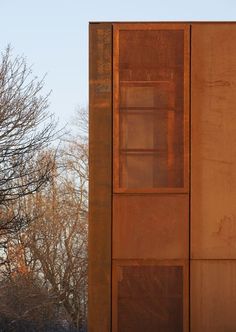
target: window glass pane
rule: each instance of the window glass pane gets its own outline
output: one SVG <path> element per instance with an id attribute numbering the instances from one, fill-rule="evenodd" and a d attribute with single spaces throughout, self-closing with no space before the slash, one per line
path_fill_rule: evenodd
<path id="1" fill-rule="evenodd" d="M 120 177 L 119 185 L 121 188 L 136 189 L 184 187 L 184 138 L 183 93 L 184 65 L 184 32 L 180 30 L 133 30 L 131 31 L 120 31 L 119 84 L 119 149 Z"/>

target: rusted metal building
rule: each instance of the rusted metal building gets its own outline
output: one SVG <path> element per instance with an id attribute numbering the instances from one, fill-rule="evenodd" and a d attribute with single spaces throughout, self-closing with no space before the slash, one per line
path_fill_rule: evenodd
<path id="1" fill-rule="evenodd" d="M 89 332 L 221 332 L 236 331 L 236 117 L 236 23 L 202 22 L 176 23 L 90 23 L 90 30 L 90 205 L 89 232 Z"/>

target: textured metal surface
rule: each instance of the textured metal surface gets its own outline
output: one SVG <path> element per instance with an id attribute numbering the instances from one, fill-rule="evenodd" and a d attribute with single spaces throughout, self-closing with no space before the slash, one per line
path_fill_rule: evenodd
<path id="1" fill-rule="evenodd" d="M 163 83 L 161 88 L 151 82 L 166 78 L 168 74 L 166 66 L 152 67 L 152 57 L 141 58 L 145 52 L 143 44 L 137 53 L 131 46 L 124 54 L 119 79 L 119 39 L 117 34 L 114 40 L 114 82 L 115 122 L 114 142 L 115 154 L 114 177 L 115 191 L 121 193 L 130 191 L 119 187 L 120 165 L 127 163 L 122 169 L 124 182 L 127 182 L 127 171 L 131 174 L 130 184 L 134 187 L 131 191 L 147 193 L 144 199 L 138 195 L 114 194 L 113 253 L 113 286 L 112 290 L 113 332 L 138 331 L 141 327 L 146 331 L 172 331 L 177 331 L 165 317 L 162 310 L 159 319 L 167 325 L 157 325 L 156 313 L 163 308 L 171 315 L 171 308 L 165 300 L 162 308 L 159 297 L 151 297 L 151 290 L 159 294 L 167 287 L 173 278 L 176 292 L 179 278 L 171 273 L 174 262 L 167 263 L 165 255 L 186 258 L 188 254 L 184 221 L 188 208 L 184 211 L 184 198 L 176 199 L 176 203 L 170 198 L 162 199 L 157 204 L 155 195 L 149 196 L 149 192 L 165 192 L 165 188 L 152 188 L 149 184 L 157 183 L 160 187 L 178 180 L 182 185 L 182 178 L 165 169 L 183 163 L 181 146 L 179 151 L 180 161 L 175 158 L 178 148 L 173 142 L 182 143 L 179 133 L 184 131 L 184 177 L 186 185 L 182 192 L 188 193 L 188 105 L 189 49 L 188 24 L 130 24 L 113 25 L 134 34 L 138 30 L 154 30 L 158 28 L 165 30 L 184 29 L 184 98 L 185 118 L 181 125 L 173 126 L 177 118 L 164 113 L 152 116 L 151 111 L 157 107 L 156 99 L 162 108 L 172 108 L 175 104 L 174 85 Z M 236 23 L 202 23 L 192 23 L 191 77 L 192 101 L 192 153 L 191 170 L 192 174 L 191 205 L 191 255 L 193 259 L 191 265 L 191 332 L 207 332 L 236 331 L 235 309 L 236 297 L 235 281 L 236 277 L 236 219 L 235 199 L 236 195 L 236 115 L 235 110 L 236 60 Z M 90 28 L 90 175 L 89 288 L 89 332 L 110 332 L 111 326 L 111 248 L 112 132 L 111 70 L 112 50 L 112 24 L 92 24 Z M 183 322 L 179 316 L 182 309 L 176 309 L 177 316 L 171 316 L 184 331 L 188 331 L 188 259 L 183 266 Z M 159 143 L 164 151 L 169 146 L 169 153 L 157 160 L 147 152 L 152 148 L 157 149 Z M 136 148 L 144 150 L 145 158 L 137 159 L 132 153 Z M 123 158 L 122 150 L 131 149 L 131 158 Z M 181 192 L 178 187 L 167 188 L 168 196 L 177 191 Z M 150 170 L 151 164 L 160 175 L 159 179 Z M 165 263 L 169 266 L 169 272 L 160 272 Z M 163 52 L 163 61 L 172 61 L 168 53 L 165 60 Z M 139 190 L 140 182 L 148 188 Z M 150 83 L 148 87 L 142 85 L 147 79 Z M 183 86 L 183 82 L 178 82 L 178 87 Z M 143 258 L 138 263 L 134 258 Z M 175 230 L 179 221 L 180 229 Z M 158 267 L 145 267 L 151 264 Z M 139 65 L 145 63 L 146 69 Z M 123 86 L 118 85 L 121 78 Z M 178 205 L 174 214 L 174 205 Z M 151 311 L 151 302 L 155 311 Z M 129 61 L 134 63 L 134 69 Z M 144 106 L 146 113 L 142 114 Z M 144 294 L 150 294 L 146 299 Z M 123 112 L 129 110 L 128 115 Z M 139 309 L 144 305 L 144 310 Z"/>
<path id="2" fill-rule="evenodd" d="M 149 331 L 149 332 L 164 331 L 182 331 L 183 327 L 183 272 L 181 267 L 161 266 L 127 266 L 122 268 L 121 272 L 122 276 L 118 284 L 118 332 Z"/>
<path id="3" fill-rule="evenodd" d="M 121 25 L 114 25 L 114 151 L 115 160 L 114 165 L 114 174 L 115 192 L 186 192 L 188 187 L 188 120 L 189 106 L 188 101 L 189 87 L 188 83 L 189 73 L 189 37 L 187 25 Z"/>
<path id="4" fill-rule="evenodd" d="M 112 100 L 111 96 L 112 86 L 112 28 L 111 24 L 90 24 L 90 31 L 90 95 L 90 161 L 89 208 L 89 281 L 88 322 L 89 332 L 110 332 L 111 316 L 111 237 L 112 173 Z"/>
<path id="5" fill-rule="evenodd" d="M 188 131 L 189 127 L 189 25 L 118 25 L 114 24 L 113 98 L 114 122 L 113 137 L 114 157 L 113 178 L 114 182 L 113 195 L 113 245 L 112 249 L 113 267 L 112 308 L 112 332 L 166 331 L 188 331 L 188 301 L 189 215 L 188 177 L 189 173 L 188 159 L 189 155 L 188 147 L 189 143 Z"/>
<path id="6" fill-rule="evenodd" d="M 154 332 L 158 331 L 163 332 L 173 331 L 177 332 L 188 331 L 188 265 L 186 261 L 172 260 L 159 261 L 155 260 L 120 260 L 115 262 L 113 269 L 113 332 L 139 332 L 143 331 Z"/>
<path id="7" fill-rule="evenodd" d="M 204 24 L 192 26 L 192 198 L 191 235 L 192 241 L 191 256 L 198 259 L 203 258 L 227 258 L 236 259 L 236 206 L 235 202 L 236 192 L 236 102 L 235 94 L 236 72 L 236 24 Z"/>
<path id="8" fill-rule="evenodd" d="M 118 259 L 154 258 L 157 259 L 188 259 L 189 255 L 189 198 L 188 194 L 178 195 L 163 194 L 155 195 L 146 194 L 140 195 L 128 195 L 116 194 L 113 198 L 113 258 Z"/>
<path id="9" fill-rule="evenodd" d="M 232 332 L 236 331 L 236 317 L 235 313 L 236 293 L 236 260 L 192 260 L 191 265 L 191 331 L 194 332 L 224 332 L 222 331 Z"/>

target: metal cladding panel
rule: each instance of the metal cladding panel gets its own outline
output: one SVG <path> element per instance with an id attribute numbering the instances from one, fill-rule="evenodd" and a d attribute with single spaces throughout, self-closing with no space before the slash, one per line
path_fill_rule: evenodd
<path id="1" fill-rule="evenodd" d="M 89 189 L 89 288 L 88 311 L 88 326 L 90 332 L 110 332 L 111 320 L 111 248 L 112 198 L 112 24 L 90 24 L 90 60 L 89 64 L 90 68 L 89 80 L 90 94 L 90 128 L 89 132 L 90 136 L 89 151 L 90 178 Z"/>
<path id="2" fill-rule="evenodd" d="M 188 293 L 188 265 L 180 261 L 148 261 L 129 261 L 117 261 L 113 266 L 113 332 L 139 332 L 143 331 L 154 332 L 158 331 L 163 332 L 177 332 L 188 331 L 188 303 L 187 299 Z"/>
<path id="3" fill-rule="evenodd" d="M 113 195 L 113 239 L 112 243 L 113 253 L 113 259 L 188 259 L 189 255 L 189 194 L 176 195 L 165 194 L 153 195 L 148 194 L 138 195 L 133 195 L 129 194 L 125 195 L 119 194 Z"/>
<path id="4" fill-rule="evenodd" d="M 191 149 L 192 158 L 191 165 L 192 182 L 191 221 L 191 257 L 197 259 L 236 259 L 236 168 L 236 95 L 235 91 L 236 81 L 236 24 L 223 23 L 219 24 L 192 24 L 192 50 L 191 54 L 192 72 L 191 78 L 192 94 L 192 116 L 191 134 L 192 138 Z"/>
<path id="5" fill-rule="evenodd" d="M 191 307 L 190 305 L 191 311 L 191 332 L 209 332 L 236 331 L 236 317 L 235 313 L 236 295 L 236 260 L 192 260 L 191 263 Z"/>
<path id="6" fill-rule="evenodd" d="M 190 24 L 170 23 L 156 23 L 104 24 L 90 24 L 90 206 L 89 237 L 89 332 L 161 331 L 188 331 L 188 305 L 189 293 L 188 258 L 189 252 L 188 243 L 189 145 L 189 130 Z M 191 228 L 191 332 L 207 332 L 236 331 L 235 307 L 236 299 L 235 279 L 236 245 L 236 101 L 235 97 L 236 75 L 236 23 L 192 23 L 191 29 Z M 110 238 L 113 227 L 113 246 Z M 112 218 L 112 191 L 114 209 Z M 111 262 L 112 258 L 112 285 L 111 289 Z M 115 36 L 112 41 L 112 28 Z"/>
<path id="7" fill-rule="evenodd" d="M 188 270 L 189 244 L 189 92 L 189 24 L 114 24 L 113 35 L 113 209 L 112 236 L 113 281 L 112 292 L 112 332 L 165 331 L 188 331 Z"/>
<path id="8" fill-rule="evenodd" d="M 147 331 L 151 332 L 162 331 L 182 331 L 183 327 L 183 272 L 181 267 L 159 266 L 127 266 L 122 268 L 122 278 L 118 284 L 118 332 Z"/>
<path id="9" fill-rule="evenodd" d="M 188 133 L 189 127 L 189 25 L 160 25 L 136 24 L 130 25 L 114 24 L 114 64 L 113 93 L 114 127 L 113 137 L 114 141 L 114 192 L 148 193 L 153 192 L 188 192 L 188 177 L 189 173 L 188 164 L 189 153 L 188 149 L 189 141 Z"/>

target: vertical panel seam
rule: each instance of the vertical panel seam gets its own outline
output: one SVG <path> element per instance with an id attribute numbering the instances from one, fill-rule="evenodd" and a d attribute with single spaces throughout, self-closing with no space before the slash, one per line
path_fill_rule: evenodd
<path id="1" fill-rule="evenodd" d="M 190 42 L 189 49 L 189 263 L 189 296 L 189 332 L 191 331 L 191 194 L 192 190 L 191 181 L 192 158 L 192 149 L 191 151 L 192 143 L 191 137 L 192 133 L 192 119 L 191 114 L 192 109 L 191 105 L 192 101 L 192 80 L 191 82 L 192 74 L 192 24 L 190 24 L 189 37 L 189 44 Z"/>
<path id="2" fill-rule="evenodd" d="M 111 273 L 110 284 L 110 304 L 111 302 L 110 309 L 110 332 L 112 332 L 112 301 L 113 273 L 113 196 L 114 180 L 113 182 L 114 176 L 113 165 L 114 159 L 113 152 L 114 154 L 113 147 L 113 134 L 114 130 L 113 125 L 113 78 L 113 30 L 113 24 L 111 24 L 111 262 L 110 269 Z"/>

